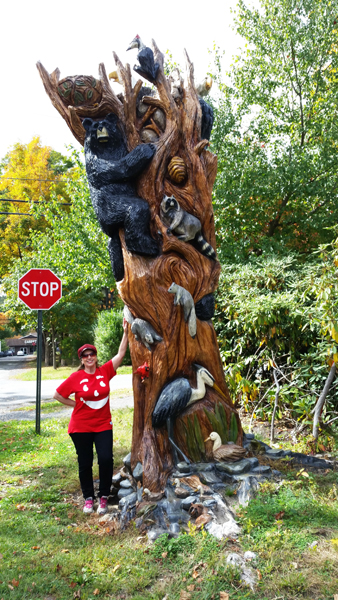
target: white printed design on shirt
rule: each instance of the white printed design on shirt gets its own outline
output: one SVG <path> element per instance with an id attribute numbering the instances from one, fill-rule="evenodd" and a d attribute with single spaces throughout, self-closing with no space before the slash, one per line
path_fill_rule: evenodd
<path id="1" fill-rule="evenodd" d="M 89 389 L 87 385 L 84 385 L 83 387 L 83 391 L 88 391 Z"/>
<path id="2" fill-rule="evenodd" d="M 94 392 L 94 396 L 96 397 L 99 396 L 99 393 L 96 389 Z"/>
<path id="3" fill-rule="evenodd" d="M 105 387 L 108 385 L 103 381 L 101 381 L 100 384 L 101 387 Z"/>
<path id="4" fill-rule="evenodd" d="M 89 378 L 84 378 L 86 379 L 82 379 L 80 382 L 80 385 L 83 383 L 90 381 L 87 379 Z"/>
<path id="5" fill-rule="evenodd" d="M 96 376 L 96 379 L 100 379 L 104 378 L 104 376 Z"/>
<path id="6" fill-rule="evenodd" d="M 101 400 L 97 401 L 86 401 L 81 398 L 79 399 L 90 408 L 95 409 L 99 409 L 103 407 L 108 401 L 109 399 L 109 394 L 107 397 Z"/>

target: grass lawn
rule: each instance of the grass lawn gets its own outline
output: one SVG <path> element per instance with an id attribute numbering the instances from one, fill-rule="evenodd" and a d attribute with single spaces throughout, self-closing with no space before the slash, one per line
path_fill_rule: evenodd
<path id="1" fill-rule="evenodd" d="M 57 369 L 53 369 L 53 367 L 48 367 L 42 366 L 41 373 L 41 380 L 48 380 L 65 379 L 72 373 L 77 370 L 77 367 L 58 367 Z M 29 363 L 30 366 L 22 369 L 22 372 L 13 376 L 13 379 L 24 381 L 36 381 L 36 360 Z M 120 366 L 117 372 L 119 375 L 128 374 L 132 374 L 132 366 Z"/>
<path id="2" fill-rule="evenodd" d="M 70 408 L 68 406 L 64 405 L 57 401 L 49 401 L 45 402 L 41 402 L 41 413 L 46 414 L 56 412 L 60 410 L 66 409 Z M 36 410 L 36 405 L 32 403 L 31 405 L 12 409 L 13 412 L 25 411 L 27 412 Z"/>
<path id="3" fill-rule="evenodd" d="M 60 418 L 42 422 L 42 435 L 35 436 L 33 423 L 25 421 L 0 423 L 0 482 L 0 600 L 69 600 L 73 598 L 92 600 L 97 598 L 136 600 L 219 600 L 221 592 L 227 592 L 230 600 L 299 600 L 333 600 L 334 594 L 338 594 L 338 480 L 336 471 L 305 475 L 294 470 L 287 473 L 283 484 L 267 483 L 247 508 L 237 511 L 243 534 L 238 540 L 219 541 L 191 527 L 189 532 L 174 540 L 162 537 L 153 545 L 149 545 L 146 537 L 142 537 L 132 523 L 126 532 L 117 533 L 111 522 L 101 522 L 96 514 L 84 516 L 80 502 L 75 451 L 67 432 L 68 419 Z M 250 549 L 258 553 L 258 586 L 255 593 L 240 584 L 238 572 L 225 564 L 228 551 L 242 552 Z M 133 409 L 124 409 L 113 412 L 115 466 L 121 465 L 123 456 L 130 450 Z M 313 550 L 309 545 L 316 541 Z M 97 477 L 97 466 L 93 475 Z"/>

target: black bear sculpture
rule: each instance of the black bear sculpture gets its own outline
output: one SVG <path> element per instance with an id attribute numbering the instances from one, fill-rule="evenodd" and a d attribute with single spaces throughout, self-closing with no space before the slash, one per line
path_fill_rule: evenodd
<path id="1" fill-rule="evenodd" d="M 124 228 L 126 245 L 129 252 L 155 257 L 158 253 L 158 245 L 151 236 L 149 228 L 150 214 L 149 207 L 146 201 L 137 196 L 135 188 L 135 178 L 146 168 L 153 156 L 156 149 L 154 144 L 141 144 L 128 153 L 125 137 L 115 114 L 111 113 L 98 122 L 85 117 L 83 124 L 86 134 L 84 147 L 86 168 L 92 202 L 97 218 L 104 233 L 109 236 L 108 247 L 114 276 L 117 282 L 124 278 L 124 267 L 122 250 L 118 232 L 120 228 Z"/>

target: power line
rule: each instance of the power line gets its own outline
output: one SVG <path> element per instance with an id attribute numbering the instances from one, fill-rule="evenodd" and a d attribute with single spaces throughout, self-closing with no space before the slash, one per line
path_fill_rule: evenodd
<path id="1" fill-rule="evenodd" d="M 8 180 L 30 181 L 52 182 L 57 183 L 62 183 L 66 181 L 72 181 L 72 179 L 70 178 L 68 178 L 61 180 L 58 181 L 54 179 L 48 179 L 28 178 L 18 178 L 10 177 L 0 176 L 0 178 Z"/>
<path id="2" fill-rule="evenodd" d="M 12 202 L 17 203 L 15 202 L 24 203 L 30 203 L 42 204 L 47 201 L 36 201 L 26 200 L 22 200 L 7 198 L 0 198 L 0 201 L 8 202 Z M 60 205 L 72 206 L 71 205 L 73 204 L 69 203 L 60 203 Z"/>

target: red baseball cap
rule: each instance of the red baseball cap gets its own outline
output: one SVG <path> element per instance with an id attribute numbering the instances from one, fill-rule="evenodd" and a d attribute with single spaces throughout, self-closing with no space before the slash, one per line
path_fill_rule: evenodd
<path id="1" fill-rule="evenodd" d="M 97 354 L 97 350 L 95 346 L 90 344 L 85 344 L 79 348 L 77 352 L 78 352 L 78 357 L 81 358 L 82 354 L 87 350 L 91 350 Z"/>

